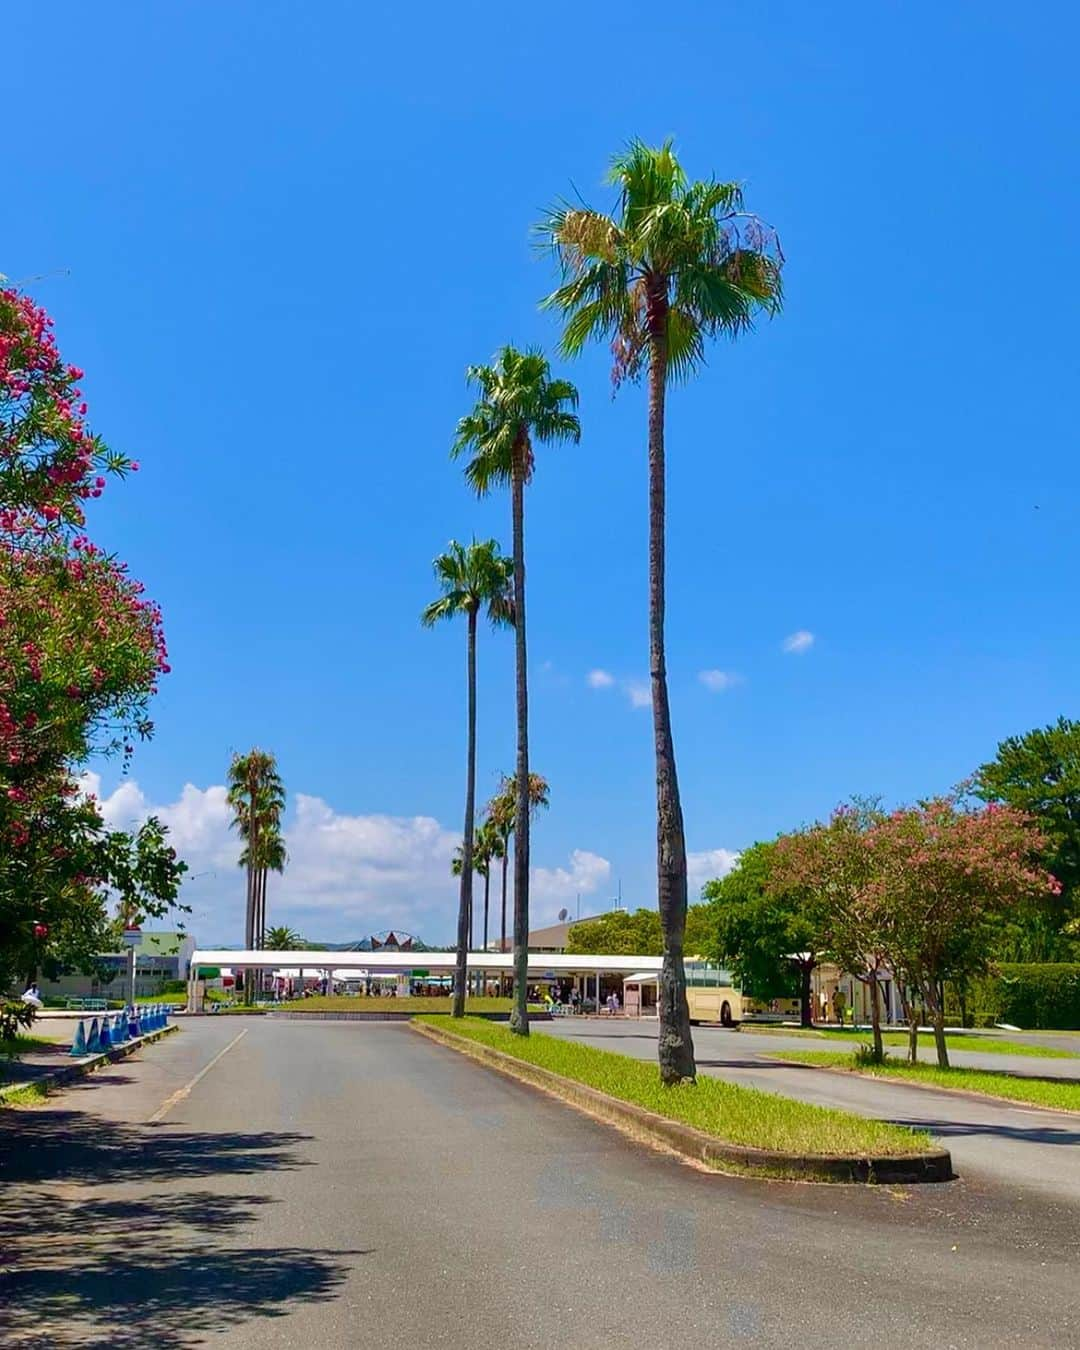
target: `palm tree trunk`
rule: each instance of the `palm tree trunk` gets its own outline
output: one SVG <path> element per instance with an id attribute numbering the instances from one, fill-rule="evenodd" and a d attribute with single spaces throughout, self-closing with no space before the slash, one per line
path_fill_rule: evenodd
<path id="1" fill-rule="evenodd" d="M 526 1037 L 529 1033 L 527 994 L 529 912 L 529 779 L 527 671 L 523 510 L 525 447 L 523 435 L 516 446 L 511 485 L 515 624 L 517 748 L 514 830 L 514 862 L 513 1003 L 509 1025 L 512 1032 Z"/>
<path id="2" fill-rule="evenodd" d="M 489 933 L 490 870 L 490 850 L 484 876 L 484 902 L 483 925 L 483 941 L 482 950 L 486 953 L 488 949 Z M 480 994 L 486 994 L 486 971 L 481 971 L 481 977 Z"/>
<path id="3" fill-rule="evenodd" d="M 254 949 L 255 917 L 256 896 L 255 869 L 253 865 L 249 860 L 246 873 L 247 889 L 245 924 L 245 949 Z M 254 971 L 246 969 L 244 975 L 244 1000 L 246 1004 L 252 1001 L 254 993 Z"/>
<path id="4" fill-rule="evenodd" d="M 509 835 L 503 841 L 501 896 L 501 939 L 500 950 L 505 953 L 507 944 L 507 887 L 509 856 Z"/>
<path id="5" fill-rule="evenodd" d="M 667 351 L 667 289 L 654 289 L 648 300 L 651 337 L 650 348 L 648 430 L 649 474 L 649 613 L 650 669 L 656 765 L 658 902 L 663 942 L 663 958 L 658 991 L 659 1033 L 658 1054 L 661 1080 L 668 1085 L 695 1078 L 696 1070 L 686 994 L 684 959 L 684 938 L 687 907 L 687 870 L 684 826 L 676 771 L 667 684 L 664 628 L 665 614 L 665 455 L 664 434 Z"/>
<path id="6" fill-rule="evenodd" d="M 459 908 L 454 998 L 452 1012 L 454 1017 L 463 1017 L 465 1012 L 467 977 L 467 953 L 471 938 L 473 850 L 475 799 L 476 699 L 476 644 L 477 614 L 471 610 L 468 615 L 467 664 L 468 738 L 466 799 Z"/>
<path id="7" fill-rule="evenodd" d="M 249 809 L 247 846 L 249 859 L 248 868 L 248 907 L 246 939 L 248 948 L 254 949 L 256 938 L 258 891 L 257 881 L 258 831 L 257 796 L 258 783 L 249 775 L 248 787 L 249 797 Z M 253 1002 L 255 988 L 255 972 L 248 969 L 245 973 L 245 1002 Z"/>

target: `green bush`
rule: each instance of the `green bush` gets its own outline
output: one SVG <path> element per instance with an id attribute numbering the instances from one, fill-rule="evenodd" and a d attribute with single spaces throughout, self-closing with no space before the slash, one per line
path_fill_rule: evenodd
<path id="1" fill-rule="evenodd" d="M 0 1001 L 0 1041 L 14 1040 L 20 1031 L 29 1028 L 35 1018 L 36 1010 L 32 1004 L 17 1000 L 6 1000 Z"/>
<path id="2" fill-rule="evenodd" d="M 979 1027 L 1002 1022 L 1028 1029 L 1080 1030 L 1080 963 L 1000 963 L 996 973 L 971 980 L 965 992 L 965 1007 L 968 1022 Z M 960 1001 L 955 991 L 949 990 L 946 1002 L 947 1017 L 957 1017 Z"/>

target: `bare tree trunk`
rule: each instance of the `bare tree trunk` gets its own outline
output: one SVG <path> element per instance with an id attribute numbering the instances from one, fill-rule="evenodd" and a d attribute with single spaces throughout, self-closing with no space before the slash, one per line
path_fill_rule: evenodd
<path id="1" fill-rule="evenodd" d="M 656 765 L 658 902 L 663 942 L 663 959 L 658 992 L 659 1034 L 658 1054 L 661 1080 L 670 1085 L 697 1077 L 686 993 L 684 958 L 684 938 L 687 907 L 687 871 L 684 827 L 676 770 L 666 675 L 665 634 L 665 457 L 664 430 L 667 353 L 667 287 L 649 294 L 650 351 L 648 429 L 649 480 L 649 613 L 650 669 Z"/>
<path id="2" fill-rule="evenodd" d="M 802 1028 L 811 1028 L 813 1024 L 812 991 L 812 984 L 811 979 L 814 962 L 800 962 L 801 989 L 800 993 L 801 1015 L 800 1019 Z"/>
<path id="3" fill-rule="evenodd" d="M 918 1061 L 918 1048 L 919 1026 L 918 1010 L 915 1004 L 910 1001 L 903 985 L 898 983 L 902 1007 L 908 1026 L 908 1039 L 907 1062 L 915 1065 Z"/>
<path id="4" fill-rule="evenodd" d="M 515 621 L 516 693 L 517 739 L 514 832 L 514 863 L 513 1002 L 509 1024 L 511 1032 L 525 1036 L 529 1034 L 527 998 L 530 846 L 527 664 L 523 506 L 525 464 L 527 447 L 522 436 L 516 446 L 511 485 Z"/>
<path id="5" fill-rule="evenodd" d="M 467 952 L 471 942 L 473 850 L 475 799 L 476 705 L 476 638 L 477 616 L 475 611 L 469 611 L 468 618 L 467 657 L 468 717 L 467 781 L 458 924 L 455 983 L 452 1013 L 454 1017 L 464 1017 L 467 983 Z"/>
<path id="6" fill-rule="evenodd" d="M 873 1055 L 875 1063 L 882 1063 L 884 1059 L 884 1047 L 881 1026 L 880 1006 L 878 996 L 878 973 L 876 966 L 869 973 L 868 982 L 871 1010 L 871 1021 L 873 1044 Z"/>
<path id="7" fill-rule="evenodd" d="M 943 993 L 941 986 L 932 981 L 928 981 L 926 991 L 927 1001 L 932 1011 L 934 1035 L 938 1067 L 946 1070 L 950 1067 L 945 1032 L 945 1017 Z"/>

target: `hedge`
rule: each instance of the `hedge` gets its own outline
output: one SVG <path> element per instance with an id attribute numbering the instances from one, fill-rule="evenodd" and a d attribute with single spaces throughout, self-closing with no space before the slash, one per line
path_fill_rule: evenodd
<path id="1" fill-rule="evenodd" d="M 986 1025 L 1002 1022 L 1027 1029 L 1080 1030 L 1080 963 L 1000 963 L 995 974 L 971 979 L 965 992 L 964 1007 L 969 1024 Z M 949 989 L 947 1000 L 947 1017 L 957 1017 L 960 1004 L 956 991 Z"/>

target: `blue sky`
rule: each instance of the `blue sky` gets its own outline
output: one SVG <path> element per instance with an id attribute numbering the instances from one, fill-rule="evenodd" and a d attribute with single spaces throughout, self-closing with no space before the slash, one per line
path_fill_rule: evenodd
<path id="1" fill-rule="evenodd" d="M 605 162 L 627 137 L 674 137 L 689 172 L 744 180 L 749 204 L 779 229 L 787 257 L 785 314 L 742 342 L 713 348 L 707 370 L 669 400 L 669 669 L 688 838 L 699 878 L 731 851 L 822 814 L 853 791 L 902 799 L 948 787 L 991 754 L 1000 737 L 1077 710 L 1076 215 L 1076 13 L 1064 4 L 877 4 L 493 5 L 189 2 L 14 9 L 4 20 L 10 134 L 0 266 L 52 310 L 64 355 L 86 368 L 93 426 L 144 466 L 131 484 L 110 488 L 93 519 L 95 537 L 121 553 L 164 606 L 173 665 L 156 706 L 158 733 L 122 783 L 114 766 L 97 766 L 116 820 L 163 807 L 199 876 L 189 887 L 199 939 L 235 940 L 243 895 L 216 794 L 231 750 L 257 743 L 274 748 L 293 796 L 294 874 L 278 887 L 274 917 L 330 940 L 403 923 L 434 939 L 450 936 L 453 898 L 443 870 L 462 813 L 463 633 L 421 631 L 415 616 L 433 593 L 429 561 L 451 536 L 510 536 L 507 501 L 474 502 L 446 455 L 455 420 L 469 406 L 462 370 L 508 340 L 553 346 L 557 329 L 535 306 L 553 278 L 530 244 L 529 223 L 570 185 L 602 205 Z M 653 822 L 650 714 L 630 697 L 646 673 L 644 392 L 610 393 L 605 352 L 597 349 L 565 371 L 581 387 L 582 445 L 543 452 L 527 507 L 533 760 L 552 783 L 552 808 L 535 830 L 536 916 L 602 905 L 621 881 L 627 903 L 653 903 Z M 512 647 L 504 635 L 481 641 L 481 792 L 513 757 Z M 701 682 L 703 670 L 738 676 L 719 692 Z M 783 653 L 785 637 L 813 633 L 808 650 Z"/>

